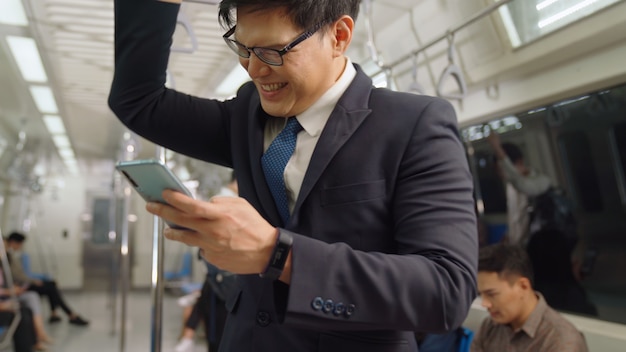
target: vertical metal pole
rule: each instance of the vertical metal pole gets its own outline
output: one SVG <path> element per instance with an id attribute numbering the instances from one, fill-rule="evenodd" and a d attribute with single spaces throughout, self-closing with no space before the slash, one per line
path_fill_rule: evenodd
<path id="1" fill-rule="evenodd" d="M 118 218 L 119 214 L 123 214 L 124 208 L 121 213 L 119 208 L 120 196 L 122 185 L 122 181 L 120 175 L 116 173 L 114 173 L 111 186 L 111 192 L 109 210 L 109 241 L 113 246 L 111 262 L 110 289 L 110 299 L 109 303 L 111 314 L 110 336 L 115 335 L 117 318 L 117 300 L 120 269 L 120 261 L 119 261 L 121 249 L 116 251 L 119 242 L 117 234 L 118 228 Z"/>
<path id="2" fill-rule="evenodd" d="M 129 187 L 127 182 L 125 182 L 123 202 L 123 209 L 122 214 L 124 214 L 121 224 L 121 244 L 120 248 L 121 276 L 120 284 L 121 298 L 120 334 L 120 352 L 125 352 L 126 342 L 127 299 L 129 288 L 129 272 L 130 268 L 128 255 L 129 253 L 129 232 L 128 215 L 130 207 L 130 202 L 131 188 Z"/>
<path id="3" fill-rule="evenodd" d="M 120 242 L 120 282 L 121 302 L 120 325 L 120 352 L 126 351 L 126 333 L 127 311 L 127 302 L 130 285 L 130 270 L 129 247 L 129 226 L 128 215 L 130 211 L 131 199 L 131 195 L 132 189 L 126 180 L 122 183 L 123 197 L 123 201 L 121 213 Z M 122 160 L 130 160 L 134 158 L 138 152 L 138 141 L 134 138 L 132 134 L 128 132 L 124 134 L 124 148 L 122 155 Z"/>
<path id="4" fill-rule="evenodd" d="M 164 239 L 162 233 L 163 227 L 163 223 L 160 218 L 155 216 L 153 220 L 153 225 L 152 270 L 152 283 L 151 287 L 152 299 L 151 340 L 151 352 L 161 352 L 162 348 L 162 306 L 164 289 L 163 280 L 163 267 L 164 245 Z M 165 148 L 161 147 L 157 147 L 157 158 L 165 163 Z"/>

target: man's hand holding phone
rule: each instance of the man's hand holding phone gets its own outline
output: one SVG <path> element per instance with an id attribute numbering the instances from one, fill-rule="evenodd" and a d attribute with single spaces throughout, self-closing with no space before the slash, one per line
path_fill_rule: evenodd
<path id="1" fill-rule="evenodd" d="M 177 192 L 167 190 L 162 193 L 167 204 L 162 204 L 155 202 L 148 203 L 146 209 L 151 213 L 172 222 L 180 224 L 193 231 L 183 231 L 172 228 L 167 229 L 163 232 L 166 238 L 201 248 L 205 259 L 222 269 L 239 274 L 256 274 L 264 271 L 274 248 L 277 236 L 277 230 L 260 215 L 244 198 L 236 197 L 215 197 L 207 202 L 194 199 Z"/>

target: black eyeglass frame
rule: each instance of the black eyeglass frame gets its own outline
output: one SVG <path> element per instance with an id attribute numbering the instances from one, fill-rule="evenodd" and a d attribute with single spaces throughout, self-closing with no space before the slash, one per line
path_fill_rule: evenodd
<path id="1" fill-rule="evenodd" d="M 248 47 L 241 43 L 228 37 L 234 34 L 236 28 L 236 24 L 222 36 L 227 45 L 239 56 L 246 59 L 250 58 L 252 52 L 262 61 L 267 64 L 273 66 L 282 66 L 284 62 L 283 60 L 283 56 L 300 43 L 314 35 L 319 29 L 323 27 L 323 23 L 321 23 L 311 28 L 313 29 L 304 32 L 280 50 L 263 47 Z M 280 62 L 269 61 L 265 58 L 263 53 L 269 51 L 276 53 L 280 59 Z M 247 57 L 244 52 L 238 49 L 246 49 Z"/>

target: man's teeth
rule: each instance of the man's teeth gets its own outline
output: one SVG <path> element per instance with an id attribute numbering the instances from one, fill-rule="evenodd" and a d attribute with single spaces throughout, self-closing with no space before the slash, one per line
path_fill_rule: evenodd
<path id="1" fill-rule="evenodd" d="M 274 84 L 267 84 L 261 85 L 262 89 L 269 92 L 278 90 L 286 85 L 285 83 L 278 83 Z"/>

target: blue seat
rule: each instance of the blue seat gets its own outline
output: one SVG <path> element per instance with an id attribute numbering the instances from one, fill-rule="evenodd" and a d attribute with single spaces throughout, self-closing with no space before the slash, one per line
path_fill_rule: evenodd
<path id="1" fill-rule="evenodd" d="M 45 280 L 52 280 L 52 279 L 49 275 L 40 273 L 36 273 L 32 272 L 30 258 L 28 254 L 22 251 L 21 256 L 21 260 L 24 273 L 30 278 L 32 279 Z"/>
<path id="2" fill-rule="evenodd" d="M 469 352 L 474 333 L 469 328 L 461 327 L 457 329 L 443 334 L 427 334 L 419 346 L 419 352 Z"/>
<path id="3" fill-rule="evenodd" d="M 178 271 L 168 271 L 164 272 L 164 279 L 167 281 L 171 281 L 187 279 L 191 278 L 192 274 L 192 266 L 193 256 L 190 251 L 186 251 L 182 257 L 182 265 Z"/>
<path id="4" fill-rule="evenodd" d="M 458 347 L 457 351 L 460 352 L 469 352 L 470 350 L 471 344 L 474 334 L 474 332 L 470 329 L 465 327 L 461 327 L 459 332 L 460 336 L 459 335 Z"/>

